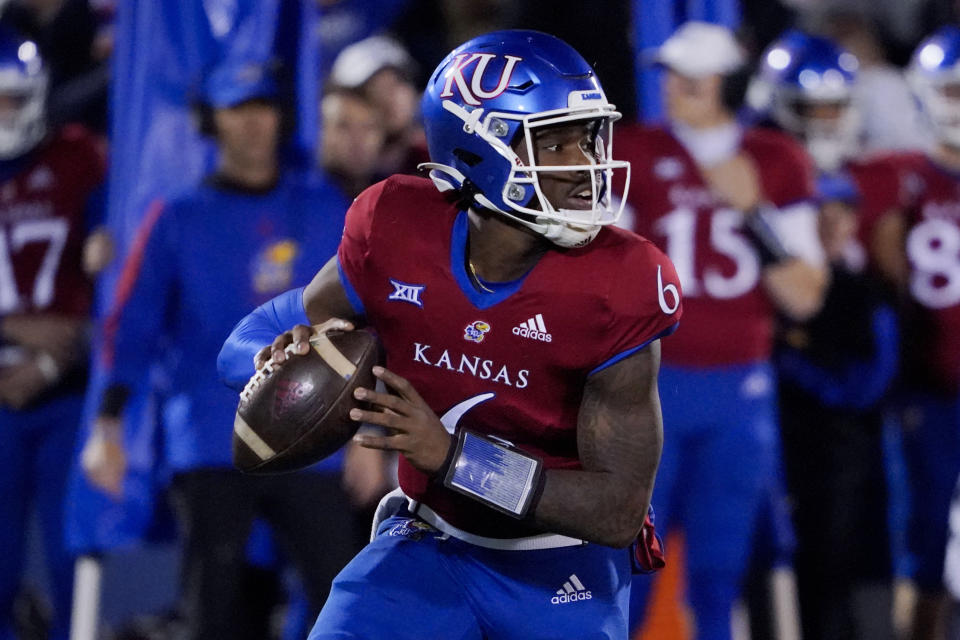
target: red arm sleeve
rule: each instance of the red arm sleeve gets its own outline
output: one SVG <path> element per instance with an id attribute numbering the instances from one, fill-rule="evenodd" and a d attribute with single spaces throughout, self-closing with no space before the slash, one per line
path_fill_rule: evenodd
<path id="1" fill-rule="evenodd" d="M 367 189 L 357 197 L 346 213 L 345 225 L 337 256 L 341 281 L 354 308 L 360 315 L 365 315 L 363 301 L 368 290 L 366 267 L 372 244 L 375 213 L 386 183 L 382 182 Z"/>

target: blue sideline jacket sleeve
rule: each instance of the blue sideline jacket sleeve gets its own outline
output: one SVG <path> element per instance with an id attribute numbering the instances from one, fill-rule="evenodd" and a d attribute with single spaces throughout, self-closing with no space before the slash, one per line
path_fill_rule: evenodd
<path id="1" fill-rule="evenodd" d="M 880 305 L 872 314 L 870 326 L 874 348 L 872 359 L 850 362 L 841 370 L 835 371 L 816 365 L 798 352 L 786 349 L 778 358 L 779 374 L 817 397 L 827 406 L 860 410 L 868 409 L 878 402 L 892 381 L 898 367 L 898 325 L 895 313 L 889 305 Z"/>
<path id="2" fill-rule="evenodd" d="M 101 359 L 105 372 L 105 387 L 121 385 L 131 389 L 139 388 L 147 376 L 151 363 L 155 361 L 163 337 L 167 331 L 166 321 L 175 298 L 176 277 L 175 228 L 163 204 L 155 203 L 142 222 L 125 260 L 121 275 L 114 291 L 109 313 L 104 325 L 104 338 Z"/>
<path id="3" fill-rule="evenodd" d="M 303 305 L 303 287 L 283 293 L 258 307 L 244 318 L 234 327 L 218 355 L 217 366 L 221 380 L 228 386 L 239 391 L 254 373 L 254 358 L 261 349 L 271 343 L 280 334 L 299 324 L 310 324 Z"/>

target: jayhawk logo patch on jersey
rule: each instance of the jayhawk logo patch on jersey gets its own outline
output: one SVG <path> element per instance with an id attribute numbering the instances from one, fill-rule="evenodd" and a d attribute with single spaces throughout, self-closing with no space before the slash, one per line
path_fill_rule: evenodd
<path id="1" fill-rule="evenodd" d="M 253 289 L 259 294 L 278 293 L 290 288 L 293 278 L 294 261 L 300 251 L 296 241 L 289 239 L 284 239 L 272 242 L 254 256 L 252 267 Z"/>
<path id="2" fill-rule="evenodd" d="M 490 324 L 482 320 L 478 320 L 471 323 L 464 328 L 464 339 L 471 342 L 480 343 L 484 340 L 485 335 L 489 332 L 491 328 Z"/>

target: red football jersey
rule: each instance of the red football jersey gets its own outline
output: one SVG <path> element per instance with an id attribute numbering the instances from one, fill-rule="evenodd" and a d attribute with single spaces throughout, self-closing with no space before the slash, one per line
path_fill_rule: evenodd
<path id="1" fill-rule="evenodd" d="M 635 351 L 675 328 L 681 313 L 677 276 L 669 260 L 652 244 L 626 231 L 607 227 L 585 248 L 548 251 L 531 271 L 518 281 L 493 285 L 494 293 L 480 293 L 472 286 L 465 265 L 468 218 L 427 180 L 412 176 L 395 176 L 363 192 L 349 210 L 338 256 L 345 289 L 385 345 L 388 368 L 409 380 L 451 431 L 455 424 L 507 440 L 542 459 L 547 468 L 579 469 L 576 428 L 584 385 L 590 374 Z M 448 489 L 414 469 L 400 457 L 399 484 L 409 496 L 430 506 L 450 523 L 474 534 L 496 537 L 526 536 L 531 532 L 514 520 Z"/>
<path id="2" fill-rule="evenodd" d="M 690 154 L 665 127 L 621 127 L 616 138 L 616 157 L 632 162 L 628 203 L 634 212 L 634 230 L 664 250 L 675 265 L 684 289 L 684 330 L 664 345 L 662 358 L 670 364 L 696 367 L 741 364 L 769 358 L 772 347 L 775 311 L 762 286 L 760 262 L 755 249 L 741 231 L 742 213 L 727 207 L 715 197 Z M 759 171 L 760 183 L 765 199 L 780 208 L 810 200 L 813 194 L 812 167 L 803 149 L 790 137 L 768 129 L 745 130 L 740 148 L 752 157 Z"/>
<path id="3" fill-rule="evenodd" d="M 909 289 L 912 298 L 924 311 L 921 347 L 926 353 L 917 354 L 935 374 L 938 385 L 954 392 L 960 387 L 960 173 L 952 172 L 923 154 L 904 154 L 899 157 L 901 169 L 901 192 L 909 226 L 905 247 L 911 271 Z"/>
<path id="4" fill-rule="evenodd" d="M 859 203 L 857 209 L 859 221 L 857 239 L 865 253 L 869 254 L 870 242 L 876 223 L 885 215 L 901 207 L 900 178 L 901 164 L 896 156 L 882 155 L 850 162 L 843 166 L 853 179 L 859 194 Z"/>
<path id="5" fill-rule="evenodd" d="M 102 148 L 90 134 L 77 127 L 69 127 L 54 136 L 28 158 L 27 164 L 12 177 L 0 183 L 0 314 L 45 312 L 82 317 L 88 313 L 92 298 L 92 286 L 82 270 L 82 247 L 87 230 L 84 217 L 88 200 L 95 188 L 102 182 L 105 172 L 105 158 Z"/>

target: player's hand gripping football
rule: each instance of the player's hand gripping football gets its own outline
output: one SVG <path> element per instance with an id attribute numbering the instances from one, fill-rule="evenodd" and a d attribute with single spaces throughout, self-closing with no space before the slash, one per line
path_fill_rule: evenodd
<path id="1" fill-rule="evenodd" d="M 354 329 L 353 324 L 348 321 L 337 318 L 332 318 L 322 323 L 314 326 L 303 325 L 296 325 L 292 329 L 277 336 L 271 344 L 261 349 L 254 358 L 255 367 L 258 372 L 268 361 L 276 365 L 285 361 L 289 355 L 284 349 L 291 344 L 295 344 L 295 355 L 304 355 L 308 353 L 310 348 L 309 343 L 310 338 L 320 335 L 332 330 L 349 331 Z"/>
<path id="2" fill-rule="evenodd" d="M 354 441 L 366 448 L 396 451 L 404 455 L 411 465 L 425 473 L 433 475 L 441 469 L 446 461 L 451 444 L 451 437 L 437 416 L 408 380 L 380 366 L 374 366 L 373 374 L 398 395 L 382 393 L 359 386 L 354 392 L 354 397 L 371 405 L 373 410 L 355 408 L 350 411 L 350 418 L 359 422 L 382 426 L 388 430 L 388 434 L 380 436 L 367 433 L 354 435 Z"/>

